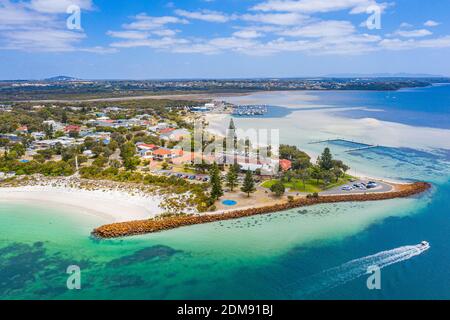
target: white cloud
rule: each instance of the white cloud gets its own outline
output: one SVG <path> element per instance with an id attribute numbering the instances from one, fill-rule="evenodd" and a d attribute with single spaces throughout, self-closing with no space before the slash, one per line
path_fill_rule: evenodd
<path id="1" fill-rule="evenodd" d="M 431 27 L 435 27 L 441 24 L 433 20 L 429 20 L 425 22 L 424 25 L 424 26 Z"/>
<path id="2" fill-rule="evenodd" d="M 382 10 L 388 5 L 385 3 L 378 3 L 374 0 L 300 0 L 296 1 L 290 0 L 268 0 L 253 7 L 252 9 L 256 11 L 263 11 L 267 12 L 272 11 L 297 12 L 307 13 L 311 14 L 312 13 L 329 12 L 345 10 L 349 10 L 353 13 L 361 13 L 366 12 L 367 8 L 373 5 L 379 5 Z"/>
<path id="3" fill-rule="evenodd" d="M 10 31 L 5 36 L 6 42 L 5 49 L 16 50 L 41 51 L 58 52 L 73 51 L 74 49 L 73 45 L 79 42 L 86 37 L 84 34 L 71 32 L 64 30 L 40 29 L 35 29 L 31 30 L 24 30 Z"/>
<path id="4" fill-rule="evenodd" d="M 251 39 L 262 37 L 264 35 L 254 30 L 242 30 L 233 33 L 233 36 L 238 38 Z"/>
<path id="5" fill-rule="evenodd" d="M 223 23 L 227 22 L 232 18 L 225 14 L 215 11 L 205 10 L 194 12 L 183 10 L 175 10 L 175 14 L 177 14 L 177 15 L 185 18 L 199 20 L 209 22 Z"/>
<path id="6" fill-rule="evenodd" d="M 444 36 L 432 39 L 424 39 L 420 40 L 410 39 L 406 40 L 396 39 L 383 39 L 380 43 L 380 47 L 391 50 L 407 50 L 419 48 L 450 48 L 450 36 Z"/>
<path id="7" fill-rule="evenodd" d="M 123 26 L 125 29 L 138 30 L 147 30 L 158 29 L 168 24 L 188 24 L 189 21 L 177 17 L 169 16 L 163 16 L 159 17 L 149 16 L 145 13 L 141 13 L 134 17 L 135 21 L 132 22 Z"/>
<path id="8" fill-rule="evenodd" d="M 240 17 L 244 21 L 261 23 L 266 24 L 278 25 L 287 26 L 298 25 L 302 24 L 310 18 L 302 14 L 296 13 L 272 13 L 270 14 L 245 14 Z"/>
<path id="9" fill-rule="evenodd" d="M 405 22 L 404 22 L 400 24 L 400 28 L 412 28 L 413 26 L 412 24 Z"/>
<path id="10" fill-rule="evenodd" d="M 20 1 L 0 0 L 0 48 L 7 50 L 38 51 L 49 52 L 87 51 L 92 52 L 111 52 L 110 48 L 95 47 L 91 48 L 86 48 L 81 46 L 82 41 L 88 37 L 83 31 L 69 30 L 66 26 L 66 8 L 71 4 L 79 5 L 83 10 L 93 10 L 93 5 L 91 0 L 74 0 L 70 1 L 62 0 L 42 0 Z"/>
<path id="11" fill-rule="evenodd" d="M 285 31 L 278 33 L 281 35 L 295 37 L 310 37 L 314 38 L 329 37 L 340 37 L 349 35 L 355 33 L 355 27 L 348 21 L 339 21 L 329 20 L 310 24 L 302 27 L 284 30 Z"/>
<path id="12" fill-rule="evenodd" d="M 394 34 L 402 37 L 411 38 L 416 38 L 428 36 L 433 34 L 429 30 L 423 29 L 419 29 L 415 30 L 397 30 Z"/>
<path id="13" fill-rule="evenodd" d="M 70 5 L 75 5 L 85 10 L 93 10 L 93 5 L 92 0 L 31 0 L 30 4 L 30 8 L 36 11 L 44 13 L 65 13 Z"/>
<path id="14" fill-rule="evenodd" d="M 172 48 L 177 45 L 184 45 L 190 42 L 188 40 L 180 39 L 176 39 L 169 37 L 155 39 L 154 38 L 138 40 L 133 40 L 117 42 L 112 43 L 111 46 L 115 48 L 122 48 L 143 47 L 148 47 L 156 49 L 168 49 Z"/>
<path id="15" fill-rule="evenodd" d="M 318 14 L 337 11 L 345 11 L 349 14 L 366 13 L 367 8 L 376 4 L 383 10 L 392 3 L 373 0 L 267 0 L 253 7 L 249 11 L 232 14 L 227 14 L 219 11 L 201 10 L 194 11 L 174 10 L 175 16 L 152 17 L 144 13 L 137 15 L 131 23 L 123 25 L 123 31 L 108 31 L 109 36 L 116 38 L 110 47 L 117 48 L 144 47 L 175 53 L 216 54 L 226 52 L 234 52 L 250 55 L 268 55 L 283 52 L 296 52 L 313 55 L 354 55 L 383 50 L 401 50 L 419 48 L 433 48 L 450 46 L 450 37 L 420 39 L 432 35 L 432 32 L 426 29 L 415 29 L 410 24 L 402 23 L 399 29 L 391 34 L 381 36 L 379 31 L 370 29 L 369 34 L 362 33 L 348 20 L 325 20 L 322 14 L 320 20 Z M 187 25 L 190 20 L 199 20 L 212 23 L 227 23 L 235 31 L 229 34 L 222 30 L 220 35 L 212 37 L 208 33 L 201 37 L 189 35 L 183 35 L 182 31 L 169 29 L 169 25 Z"/>
<path id="16" fill-rule="evenodd" d="M 135 40 L 140 39 L 144 39 L 148 38 L 149 34 L 150 33 L 145 32 L 137 31 L 126 30 L 128 31 L 108 31 L 107 34 L 112 37 L 116 38 L 129 39 L 133 39 Z"/>

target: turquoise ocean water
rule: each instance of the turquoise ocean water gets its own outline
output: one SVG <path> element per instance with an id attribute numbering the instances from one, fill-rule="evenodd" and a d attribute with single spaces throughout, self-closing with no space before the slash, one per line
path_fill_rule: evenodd
<path id="1" fill-rule="evenodd" d="M 395 148 L 386 146 L 363 152 L 344 153 L 354 145 L 340 141 L 328 143 L 334 152 L 350 164 L 354 170 L 387 178 L 427 180 L 433 183 L 433 190 L 419 197 L 379 202 L 323 205 L 256 217 L 184 228 L 167 232 L 124 239 L 101 241 L 90 238 L 90 230 L 103 222 L 93 217 L 77 218 L 70 208 L 48 208 L 42 205 L 0 202 L 0 299 L 179 299 L 403 299 L 450 299 L 450 151 L 443 148 L 417 149 L 413 140 L 409 145 Z M 419 127 L 434 127 L 444 133 L 450 126 L 446 119 L 450 113 L 450 86 L 405 90 L 395 93 L 375 92 L 338 92 L 308 93 L 316 98 L 309 103 L 313 108 L 322 105 L 338 107 L 361 106 L 383 111 L 333 111 L 333 116 L 353 120 L 367 117 Z M 327 144 L 311 145 L 305 142 L 316 137 L 300 135 L 302 114 L 285 109 L 282 100 L 267 120 L 275 127 L 288 128 L 286 135 L 281 131 L 281 142 L 296 144 L 311 152 L 318 152 Z M 373 258 L 370 263 L 386 265 L 381 274 L 382 290 L 368 291 L 364 271 L 369 256 L 392 249 Z M 66 267 L 77 264 L 82 269 L 82 290 L 70 291 L 66 288 Z M 416 244 L 423 240 L 430 241 L 431 249 L 415 257 L 407 246 Z M 244 127 L 256 119 L 237 119 L 237 125 Z M 271 96 L 271 105 L 277 105 L 275 96 Z"/>

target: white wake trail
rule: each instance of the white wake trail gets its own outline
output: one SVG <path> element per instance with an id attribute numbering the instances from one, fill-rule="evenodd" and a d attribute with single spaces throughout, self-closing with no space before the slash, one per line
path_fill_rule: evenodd
<path id="1" fill-rule="evenodd" d="M 294 284 L 289 285 L 290 289 L 292 286 L 301 287 L 294 295 L 300 297 L 307 297 L 339 286 L 356 279 L 367 274 L 368 268 L 371 267 L 376 266 L 381 269 L 390 265 L 410 259 L 421 254 L 429 249 L 429 246 L 418 245 L 414 246 L 405 246 L 386 251 L 383 251 L 373 255 L 353 260 L 333 268 L 325 270 L 317 274 L 299 281 Z"/>

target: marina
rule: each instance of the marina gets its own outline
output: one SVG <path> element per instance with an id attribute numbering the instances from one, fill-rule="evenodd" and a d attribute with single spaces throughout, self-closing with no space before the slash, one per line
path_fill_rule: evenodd
<path id="1" fill-rule="evenodd" d="M 233 113 L 231 113 L 235 116 L 262 116 L 268 113 L 268 107 L 265 105 L 238 105 L 233 108 Z"/>

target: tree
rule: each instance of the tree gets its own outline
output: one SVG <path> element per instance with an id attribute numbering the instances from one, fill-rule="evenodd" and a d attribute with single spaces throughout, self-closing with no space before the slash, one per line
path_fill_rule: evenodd
<path id="1" fill-rule="evenodd" d="M 332 172 L 335 176 L 336 178 L 335 182 L 338 182 L 339 178 L 344 174 L 341 168 L 340 168 L 336 166 L 332 169 L 331 173 Z"/>
<path id="2" fill-rule="evenodd" d="M 306 190 L 306 180 L 307 180 L 311 177 L 311 173 L 312 169 L 310 168 L 305 168 L 307 169 L 303 169 L 299 170 L 297 174 L 298 174 L 299 179 L 301 179 L 304 187 L 305 192 Z"/>
<path id="3" fill-rule="evenodd" d="M 271 192 L 273 192 L 277 197 L 281 197 L 285 192 L 285 188 L 284 184 L 280 181 L 278 180 L 277 182 L 270 187 Z"/>
<path id="4" fill-rule="evenodd" d="M 141 161 L 139 157 L 132 156 L 134 157 L 128 157 L 124 159 L 123 164 L 126 170 L 128 171 L 132 171 L 136 170 L 137 166 L 139 165 Z"/>
<path id="5" fill-rule="evenodd" d="M 63 110 L 61 118 L 61 122 L 65 124 L 67 124 L 68 120 L 68 118 L 66 110 Z"/>
<path id="6" fill-rule="evenodd" d="M 20 138 L 22 138 L 21 142 L 23 146 L 27 149 L 28 148 L 33 144 L 31 143 L 35 140 L 34 139 L 31 135 L 24 135 Z"/>
<path id="7" fill-rule="evenodd" d="M 54 153 L 53 152 L 51 149 L 44 149 L 42 150 L 38 150 L 37 153 L 41 155 L 46 159 L 44 160 L 50 160 L 53 156 Z"/>
<path id="8" fill-rule="evenodd" d="M 69 137 L 77 139 L 78 137 L 79 139 L 79 132 L 77 131 L 70 131 L 69 133 Z"/>
<path id="9" fill-rule="evenodd" d="M 295 159 L 292 163 L 292 169 L 295 170 L 303 170 L 309 168 L 311 165 L 310 159 L 308 158 L 297 158 L 299 159 Z"/>
<path id="10" fill-rule="evenodd" d="M 319 158 L 319 159 L 318 163 L 322 170 L 331 170 L 333 167 L 334 166 L 333 159 L 331 152 L 329 148 L 325 148 L 322 154 Z"/>
<path id="11" fill-rule="evenodd" d="M 253 176 L 250 170 L 247 170 L 244 180 L 243 185 L 241 188 L 241 191 L 247 194 L 248 197 L 250 197 L 250 194 L 255 192 L 256 190 L 254 181 Z"/>
<path id="12" fill-rule="evenodd" d="M 335 174 L 331 171 L 329 169 L 328 171 L 324 171 L 323 174 L 322 178 L 325 184 L 326 185 L 327 185 L 332 181 L 336 179 L 336 178 Z"/>
<path id="13" fill-rule="evenodd" d="M 310 157 L 304 152 L 299 150 L 296 146 L 284 145 L 280 145 L 279 148 L 279 154 L 281 159 L 285 159 L 289 160 L 294 161 L 298 159 L 304 159 L 309 162 L 310 161 Z"/>
<path id="14" fill-rule="evenodd" d="M 44 124 L 43 128 L 46 140 L 47 139 L 53 139 L 54 135 L 54 129 L 52 124 L 51 124 L 45 123 L 47 124 Z"/>
<path id="15" fill-rule="evenodd" d="M 161 166 L 162 168 L 162 170 L 167 170 L 169 168 L 169 164 L 165 161 L 164 161 Z"/>
<path id="16" fill-rule="evenodd" d="M 236 170 L 236 166 L 232 165 L 230 167 L 226 177 L 227 186 L 229 187 L 232 192 L 237 185 L 238 174 Z"/>
<path id="17" fill-rule="evenodd" d="M 119 169 L 122 165 L 120 161 L 116 159 L 113 159 L 112 161 L 111 159 L 109 164 L 112 168 Z"/>
<path id="18" fill-rule="evenodd" d="M 320 179 L 322 179 L 322 171 L 320 167 L 318 166 L 313 166 L 310 173 L 312 178 L 315 179 L 316 179 L 318 185 Z"/>
<path id="19" fill-rule="evenodd" d="M 0 138 L 0 148 L 4 148 L 4 158 L 6 159 L 7 157 L 10 144 L 10 143 L 9 139 L 4 138 Z"/>
<path id="20" fill-rule="evenodd" d="M 291 171 L 287 171 L 283 174 L 282 179 L 282 180 L 287 182 L 291 182 L 293 177 L 293 173 Z"/>
<path id="21" fill-rule="evenodd" d="M 134 144 L 130 142 L 126 143 L 122 146 L 120 155 L 123 159 L 133 157 L 136 153 L 136 148 Z"/>
<path id="22" fill-rule="evenodd" d="M 103 167 L 108 163 L 108 159 L 106 157 L 102 156 L 98 156 L 93 162 L 92 164 L 93 164 L 94 166 Z"/>
<path id="23" fill-rule="evenodd" d="M 218 169 L 217 163 L 214 163 L 211 168 L 210 171 L 210 176 L 211 196 L 212 200 L 216 200 L 223 196 L 222 182 L 221 180 L 219 168 Z"/>

